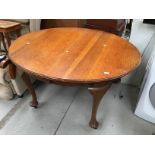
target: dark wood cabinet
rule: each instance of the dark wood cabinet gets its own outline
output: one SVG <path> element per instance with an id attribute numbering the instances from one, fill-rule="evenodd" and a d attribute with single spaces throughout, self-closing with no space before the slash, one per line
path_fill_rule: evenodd
<path id="1" fill-rule="evenodd" d="M 119 35 L 121 35 L 123 33 L 125 26 L 125 19 L 87 19 L 85 25 L 85 27 L 89 28 L 98 29 L 113 33 Z"/>
<path id="2" fill-rule="evenodd" d="M 113 33 L 119 35 L 121 35 L 125 27 L 125 20 L 123 19 L 43 19 L 41 25 L 41 27 L 42 29 L 56 27 L 84 27 L 88 28 L 97 29 Z"/>
<path id="3" fill-rule="evenodd" d="M 84 19 L 43 19 L 41 25 L 41 27 L 42 29 L 56 27 L 84 27 L 85 21 Z"/>

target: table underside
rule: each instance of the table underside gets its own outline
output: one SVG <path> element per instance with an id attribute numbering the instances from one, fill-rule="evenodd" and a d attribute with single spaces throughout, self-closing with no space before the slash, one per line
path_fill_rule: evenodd
<path id="1" fill-rule="evenodd" d="M 52 83 L 65 86 L 87 86 L 88 88 L 88 90 L 92 96 L 93 102 L 92 108 L 91 117 L 89 124 L 90 127 L 96 129 L 97 129 L 99 124 L 96 118 L 98 108 L 101 100 L 104 95 L 108 89 L 109 89 L 113 82 L 115 83 L 120 81 L 120 79 L 111 80 L 109 81 L 105 81 L 94 83 L 69 83 L 60 81 L 50 80 L 49 80 L 35 76 L 38 79 L 45 82 Z M 21 77 L 25 83 L 28 89 L 28 90 L 32 96 L 32 101 L 30 105 L 35 108 L 38 108 L 38 103 L 37 96 L 33 87 L 31 83 L 31 81 L 29 77 L 29 74 L 25 72 L 22 73 Z M 15 79 L 16 77 L 16 66 L 12 63 L 10 63 L 9 66 L 9 71 L 11 79 Z"/>

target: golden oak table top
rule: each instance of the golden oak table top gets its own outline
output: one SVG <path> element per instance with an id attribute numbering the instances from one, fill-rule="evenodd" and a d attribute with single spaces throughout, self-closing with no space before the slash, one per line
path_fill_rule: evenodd
<path id="1" fill-rule="evenodd" d="M 141 57 L 139 52 L 135 46 L 134 46 L 126 40 L 117 36 L 113 34 L 101 31 L 82 28 L 53 28 L 51 29 L 41 30 L 41 31 L 29 33 L 17 39 L 11 46 L 9 50 L 9 57 L 14 64 L 26 71 L 33 74 L 47 79 L 68 82 L 87 83 L 105 81 L 119 78 L 127 74 L 134 69 L 139 65 L 141 61 Z"/>

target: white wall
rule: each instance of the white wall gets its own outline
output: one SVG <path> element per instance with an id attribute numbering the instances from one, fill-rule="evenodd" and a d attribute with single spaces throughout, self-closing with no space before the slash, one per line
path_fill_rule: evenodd
<path id="1" fill-rule="evenodd" d="M 132 28 L 130 39 L 130 42 L 134 44 L 140 51 L 142 53 L 149 42 L 152 36 L 155 32 L 155 25 L 149 24 L 145 24 L 143 23 L 143 19 L 135 19 L 134 21 L 133 19 Z"/>
<path id="2" fill-rule="evenodd" d="M 130 39 L 129 41 L 135 45 L 140 51 L 143 57 L 143 52 L 145 51 L 147 50 L 145 50 L 150 40 L 155 32 L 155 25 L 148 24 L 144 24 L 143 21 L 143 19 L 134 19 L 132 25 L 132 27 Z M 140 86 L 140 81 L 139 79 L 143 78 L 139 76 L 142 76 L 138 74 L 135 73 L 138 71 L 135 71 L 133 72 L 127 76 L 123 78 L 122 79 L 122 83 L 129 84 L 137 86 Z M 144 57 L 146 55 L 145 53 Z M 146 57 L 142 58 L 145 59 L 145 58 Z"/>

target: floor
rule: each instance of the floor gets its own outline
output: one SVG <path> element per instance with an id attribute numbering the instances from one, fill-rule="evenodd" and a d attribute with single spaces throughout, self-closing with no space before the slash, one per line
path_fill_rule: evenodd
<path id="1" fill-rule="evenodd" d="M 138 93 L 138 89 L 137 88 L 121 84 L 113 84 L 112 86 L 105 95 L 102 100 L 99 108 L 97 117 L 100 124 L 97 130 L 89 128 L 88 124 L 90 117 L 92 104 L 91 103 L 92 99 L 91 96 L 85 87 L 67 87 L 55 85 L 51 85 L 43 83 L 39 83 L 36 87 L 36 90 L 39 102 L 39 108 L 35 109 L 27 105 L 31 102 L 31 97 L 28 92 L 25 93 L 23 98 L 17 98 L 13 100 L 9 101 L 0 100 L 0 134 L 13 135 L 51 135 L 55 134 L 60 135 L 103 135 L 101 134 L 110 135 L 118 134 L 120 135 L 129 134 L 133 134 L 140 135 L 138 134 L 149 135 L 155 133 L 155 125 L 145 121 L 135 116 L 133 112 L 135 107 Z"/>

